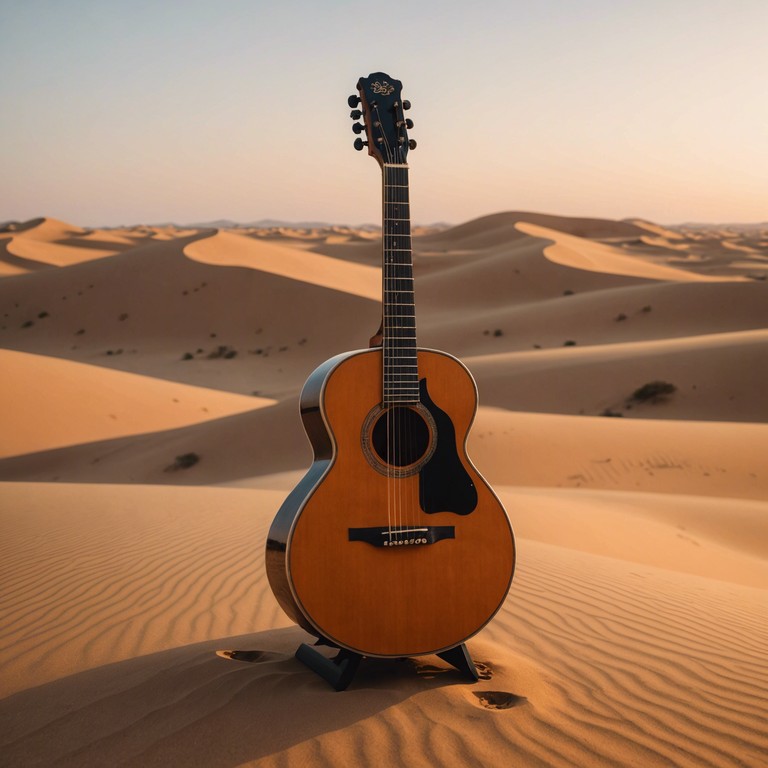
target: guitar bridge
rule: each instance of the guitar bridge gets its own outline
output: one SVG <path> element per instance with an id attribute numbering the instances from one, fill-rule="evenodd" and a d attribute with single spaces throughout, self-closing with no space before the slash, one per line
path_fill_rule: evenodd
<path id="1" fill-rule="evenodd" d="M 364 542 L 379 547 L 421 546 L 432 544 L 444 539 L 455 539 L 455 526 L 381 526 L 378 527 L 348 528 L 348 540 Z"/>

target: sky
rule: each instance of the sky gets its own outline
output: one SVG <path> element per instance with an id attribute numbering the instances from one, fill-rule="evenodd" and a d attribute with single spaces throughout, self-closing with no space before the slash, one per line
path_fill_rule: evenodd
<path id="1" fill-rule="evenodd" d="M 455 1 L 247 0 L 0 0 L 0 221 L 50 216 L 83 226 L 206 221 L 223 218 L 244 222 L 267 218 L 345 224 L 377 223 L 380 217 L 380 171 L 374 159 L 354 149 L 347 99 L 359 77 L 381 70 L 402 82 L 418 147 L 409 154 L 412 218 L 415 223 L 460 222 L 504 210 L 615 218 L 640 217 L 661 223 L 765 221 L 768 217 L 768 0 L 495 0 Z"/>

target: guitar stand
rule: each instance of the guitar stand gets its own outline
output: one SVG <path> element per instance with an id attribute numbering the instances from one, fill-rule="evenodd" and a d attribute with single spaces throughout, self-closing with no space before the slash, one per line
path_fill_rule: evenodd
<path id="1" fill-rule="evenodd" d="M 363 655 L 344 649 L 339 649 L 338 653 L 334 658 L 330 659 L 320 653 L 315 647 L 302 643 L 296 651 L 295 657 L 330 684 L 337 691 L 344 691 L 353 679 Z M 479 675 L 465 644 L 462 643 L 452 648 L 435 654 L 474 682 L 479 679 Z"/>

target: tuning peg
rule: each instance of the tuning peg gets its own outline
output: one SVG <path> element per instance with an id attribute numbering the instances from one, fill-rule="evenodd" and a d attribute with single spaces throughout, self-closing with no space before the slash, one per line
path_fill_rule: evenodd
<path id="1" fill-rule="evenodd" d="M 357 94 L 353 94 L 348 97 L 348 104 L 351 108 L 355 108 L 360 102 L 360 98 Z"/>
<path id="2" fill-rule="evenodd" d="M 417 142 L 413 139 L 409 139 L 408 143 L 409 149 L 414 150 L 417 146 Z"/>
<path id="3" fill-rule="evenodd" d="M 353 145 L 356 150 L 360 151 L 365 147 L 363 146 L 367 146 L 368 142 L 364 142 L 361 138 L 356 138 Z"/>
<path id="4" fill-rule="evenodd" d="M 350 116 L 353 120 L 357 120 L 361 118 L 363 113 L 359 110 L 355 109 L 350 112 Z"/>
<path id="5" fill-rule="evenodd" d="M 352 125 L 352 129 L 354 133 L 358 134 L 364 131 L 365 129 L 365 125 L 361 123 L 355 123 Z"/>
<path id="6" fill-rule="evenodd" d="M 411 104 L 409 100 L 404 100 L 402 104 L 403 111 L 404 110 L 408 110 L 411 108 Z"/>
<path id="7" fill-rule="evenodd" d="M 405 120 L 405 124 L 407 129 L 411 129 L 415 126 L 414 125 L 413 121 L 410 118 Z"/>

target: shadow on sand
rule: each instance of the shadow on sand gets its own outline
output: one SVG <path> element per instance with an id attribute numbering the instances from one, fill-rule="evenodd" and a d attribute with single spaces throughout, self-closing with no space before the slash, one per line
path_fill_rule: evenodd
<path id="1" fill-rule="evenodd" d="M 339 730 L 395 705 L 424 690 L 464 683 L 460 675 L 434 656 L 416 660 L 364 660 L 349 690 L 339 694 L 294 658 L 295 648 L 309 636 L 294 627 L 195 644 L 99 667 L 16 694 L 0 702 L 0 727 L 4 744 L 2 750 L 8 765 L 25 766 L 37 765 L 100 766 L 111 764 L 144 766 L 203 765 L 213 768 L 229 768 L 279 752 L 324 733 Z"/>

